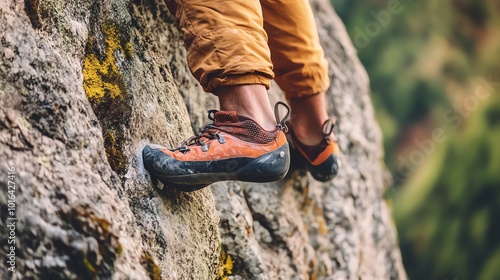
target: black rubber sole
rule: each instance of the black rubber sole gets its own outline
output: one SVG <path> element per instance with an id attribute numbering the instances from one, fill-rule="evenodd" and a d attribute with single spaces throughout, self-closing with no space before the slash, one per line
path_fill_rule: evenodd
<path id="1" fill-rule="evenodd" d="M 308 162 L 300 152 L 296 148 L 290 150 L 291 158 L 291 165 L 290 169 L 295 170 L 305 170 L 311 173 L 312 177 L 316 180 L 322 182 L 327 182 L 335 178 L 338 172 L 339 166 L 339 159 L 337 155 L 333 155 L 326 160 L 322 164 L 315 166 Z"/>
<path id="2" fill-rule="evenodd" d="M 222 172 L 204 172 L 176 175 L 166 175 L 156 171 L 152 167 L 145 165 L 147 170 L 150 171 L 153 181 L 157 180 L 168 186 L 184 192 L 196 191 L 216 182 L 233 180 L 258 183 L 269 182 L 280 180 L 287 174 L 290 164 L 289 146 L 288 142 L 276 150 L 263 155 L 254 159 L 228 159 L 221 161 L 213 161 L 208 164 L 216 166 L 209 170 L 218 170 L 217 165 L 219 164 L 224 167 Z"/>
<path id="3" fill-rule="evenodd" d="M 336 156 L 335 154 L 331 156 L 321 164 L 317 166 L 315 166 L 309 163 L 306 164 L 306 168 L 311 174 L 315 180 L 322 182 L 327 182 L 333 179 L 338 174 L 339 164 L 337 154 Z"/>

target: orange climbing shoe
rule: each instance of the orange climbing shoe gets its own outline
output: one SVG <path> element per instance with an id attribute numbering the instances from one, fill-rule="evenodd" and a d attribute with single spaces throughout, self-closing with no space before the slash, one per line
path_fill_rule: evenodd
<path id="1" fill-rule="evenodd" d="M 291 147 L 291 155 L 292 165 L 296 168 L 304 168 L 308 170 L 315 179 L 322 182 L 326 182 L 332 179 L 337 175 L 339 167 L 339 159 L 338 159 L 340 151 L 339 147 L 334 136 L 332 137 L 334 125 L 331 120 L 327 120 L 322 126 L 324 138 L 321 142 L 313 146 L 308 146 L 303 144 L 298 140 L 290 126 L 287 134 Z"/>
<path id="2" fill-rule="evenodd" d="M 158 180 L 166 185 L 182 191 L 192 191 L 200 189 L 218 181 L 235 180 L 251 182 L 269 182 L 278 180 L 284 177 L 288 171 L 290 162 L 289 147 L 284 132 L 287 128 L 284 121 L 288 116 L 280 120 L 278 114 L 278 105 L 282 105 L 289 111 L 288 106 L 279 101 L 275 107 L 275 111 L 277 126 L 273 131 L 266 131 L 253 120 L 231 111 L 222 111 L 210 110 L 208 117 L 214 123 L 205 125 L 199 129 L 200 133 L 182 142 L 177 149 L 169 149 L 158 146 L 146 146 L 143 150 L 143 159 L 145 167 L 150 173 L 153 178 Z"/>

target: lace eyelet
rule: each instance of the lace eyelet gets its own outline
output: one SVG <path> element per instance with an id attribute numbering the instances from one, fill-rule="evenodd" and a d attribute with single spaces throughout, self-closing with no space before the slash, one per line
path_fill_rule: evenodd
<path id="1" fill-rule="evenodd" d="M 203 152 L 207 152 L 209 149 L 209 145 L 208 145 L 203 141 L 201 142 L 202 146 L 202 150 Z"/>
<path id="2" fill-rule="evenodd" d="M 215 136 L 217 137 L 219 143 L 222 144 L 226 143 L 226 139 L 221 135 L 217 132 L 216 134 L 215 132 Z"/>

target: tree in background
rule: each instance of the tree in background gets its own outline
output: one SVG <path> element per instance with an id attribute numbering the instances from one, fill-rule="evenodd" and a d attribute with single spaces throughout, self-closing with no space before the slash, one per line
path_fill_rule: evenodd
<path id="1" fill-rule="evenodd" d="M 395 185 L 389 195 L 394 200 L 394 214 L 399 233 L 404 263 L 411 279 L 494 279 L 500 272 L 496 264 L 500 263 L 500 227 L 494 222 L 499 213 L 500 193 L 497 189 L 500 183 L 500 101 L 498 97 L 500 82 L 500 65 L 497 58 L 500 53 L 500 2 L 494 0 L 414 1 L 362 1 L 332 0 L 335 8 L 346 24 L 351 37 L 370 76 L 377 115 L 385 136 L 386 163 L 393 174 Z"/>

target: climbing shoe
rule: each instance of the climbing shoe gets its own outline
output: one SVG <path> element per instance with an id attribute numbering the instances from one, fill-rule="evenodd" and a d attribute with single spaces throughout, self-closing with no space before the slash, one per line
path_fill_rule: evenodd
<path id="1" fill-rule="evenodd" d="M 164 147 L 153 145 L 147 145 L 142 152 L 144 165 L 151 175 L 153 180 L 159 180 L 165 185 L 181 191 L 192 191 L 200 189 L 219 181 L 234 180 L 250 182 L 269 182 L 278 180 L 284 177 L 288 171 L 290 162 L 289 147 L 284 133 L 287 129 L 284 120 L 288 117 L 289 109 L 286 104 L 279 102 L 274 106 L 277 125 L 273 131 L 267 131 L 250 118 L 238 115 L 235 111 L 222 111 L 210 110 L 208 116 L 213 122 L 205 125 L 199 129 L 199 134 L 184 141 L 175 149 L 168 149 Z M 287 113 L 283 120 L 279 118 L 278 108 L 280 104 L 287 109 Z"/>
<path id="2" fill-rule="evenodd" d="M 288 131 L 287 136 L 290 143 L 291 156 L 292 164 L 295 169 L 300 169 L 304 168 L 310 172 L 314 179 L 322 182 L 326 182 L 334 178 L 337 174 L 339 167 L 339 156 L 340 150 L 333 135 L 334 124 L 331 120 L 327 120 L 322 126 L 324 138 L 319 144 L 312 146 L 302 144 L 297 138 L 293 131 L 292 127 L 288 123 Z"/>

